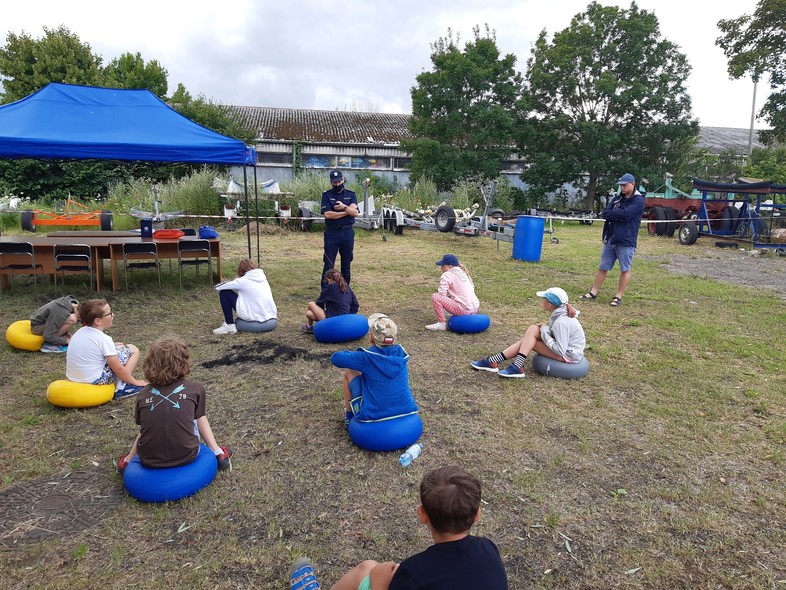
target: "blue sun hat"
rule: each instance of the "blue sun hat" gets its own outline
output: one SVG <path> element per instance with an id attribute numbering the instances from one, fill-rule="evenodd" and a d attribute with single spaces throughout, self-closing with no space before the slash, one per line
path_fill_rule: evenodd
<path id="1" fill-rule="evenodd" d="M 445 254 L 442 259 L 436 262 L 436 266 L 450 265 L 453 266 L 459 266 L 459 261 L 457 257 L 453 254 Z"/>
<path id="2" fill-rule="evenodd" d="M 550 303 L 558 307 L 568 303 L 569 299 L 567 293 L 562 289 L 555 286 L 544 291 L 540 291 L 536 292 L 536 296 L 545 298 Z"/>

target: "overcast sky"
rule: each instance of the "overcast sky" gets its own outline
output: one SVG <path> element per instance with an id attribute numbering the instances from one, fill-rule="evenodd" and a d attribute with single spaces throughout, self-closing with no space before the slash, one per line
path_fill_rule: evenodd
<path id="1" fill-rule="evenodd" d="M 8 32 L 25 32 L 39 39 L 44 29 L 65 25 L 105 61 L 127 52 L 140 52 L 145 61 L 157 59 L 169 74 L 169 94 L 182 82 L 193 95 L 201 94 L 223 104 L 292 108 L 369 110 L 394 113 L 411 113 L 410 90 L 420 72 L 430 70 L 430 44 L 451 29 L 465 40 L 472 38 L 472 26 L 487 24 L 495 31 L 500 52 L 516 54 L 518 70 L 523 73 L 533 43 L 542 29 L 552 34 L 569 26 L 571 17 L 585 10 L 589 2 L 576 0 L 395 0 L 386 2 L 315 0 L 155 0 L 120 3 L 88 0 L 39 0 L 30 5 L 25 2 L 4 3 L 0 23 L 3 46 Z M 638 7 L 656 12 L 664 36 L 681 47 L 693 69 L 688 82 L 695 117 L 704 125 L 749 128 L 754 86 L 750 80 L 729 81 L 723 52 L 715 46 L 718 20 L 753 13 L 756 0 L 638 0 Z M 756 106 L 758 111 L 767 95 L 767 88 L 759 84 Z M 630 7 L 630 3 L 601 0 L 600 4 Z"/>

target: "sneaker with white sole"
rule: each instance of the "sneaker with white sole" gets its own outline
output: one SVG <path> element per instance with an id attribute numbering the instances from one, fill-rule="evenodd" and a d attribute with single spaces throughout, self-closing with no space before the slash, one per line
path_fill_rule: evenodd
<path id="1" fill-rule="evenodd" d="M 446 323 L 442 322 L 437 322 L 433 324 L 431 324 L 426 326 L 426 329 L 433 331 L 446 331 L 447 327 Z"/>
<path id="2" fill-rule="evenodd" d="M 65 345 L 59 345 L 46 343 L 41 346 L 40 352 L 45 353 L 63 353 L 67 352 L 68 347 Z"/>
<path id="3" fill-rule="evenodd" d="M 237 328 L 235 324 L 230 324 L 224 323 L 218 328 L 213 330 L 213 333 L 217 335 L 232 334 L 237 333 Z"/>
<path id="4" fill-rule="evenodd" d="M 498 371 L 498 375 L 501 377 L 510 378 L 525 378 L 525 370 L 522 368 L 520 368 L 513 364 L 504 369 Z"/>
<path id="5" fill-rule="evenodd" d="M 494 362 L 491 362 L 486 358 L 474 361 L 471 361 L 471 365 L 474 369 L 482 371 L 494 372 L 495 373 L 499 372 L 498 363 Z"/>

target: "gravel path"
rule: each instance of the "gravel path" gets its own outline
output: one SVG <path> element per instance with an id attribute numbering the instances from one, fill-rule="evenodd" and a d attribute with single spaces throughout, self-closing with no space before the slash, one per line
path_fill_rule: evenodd
<path id="1" fill-rule="evenodd" d="M 774 250 L 757 250 L 697 247 L 693 245 L 688 255 L 677 254 L 667 255 L 664 265 L 669 271 L 676 274 L 716 279 L 716 281 L 775 290 L 786 300 L 786 257 L 777 255 Z M 663 261 L 665 256 L 646 256 L 649 260 Z"/>

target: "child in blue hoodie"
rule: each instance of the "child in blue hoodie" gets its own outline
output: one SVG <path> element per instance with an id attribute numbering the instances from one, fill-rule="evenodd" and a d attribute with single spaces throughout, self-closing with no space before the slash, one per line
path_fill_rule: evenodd
<path id="1" fill-rule="evenodd" d="M 376 313 L 369 316 L 370 340 L 371 346 L 353 351 L 342 351 L 334 353 L 331 357 L 331 361 L 334 366 L 344 369 L 343 375 L 345 418 L 347 425 L 353 416 L 359 421 L 371 422 L 418 413 L 418 408 L 410 390 L 408 376 L 408 364 L 409 356 L 397 342 L 397 325 L 384 314 Z"/>

